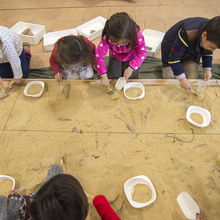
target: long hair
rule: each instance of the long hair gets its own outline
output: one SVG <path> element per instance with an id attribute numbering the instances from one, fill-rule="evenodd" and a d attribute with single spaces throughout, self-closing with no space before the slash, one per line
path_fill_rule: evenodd
<path id="1" fill-rule="evenodd" d="M 76 220 L 85 220 L 87 216 L 89 204 L 88 203 L 88 199 L 82 187 L 77 179 L 70 175 L 66 174 L 59 174 L 49 179 L 37 192 L 35 196 L 34 194 L 33 200 L 30 206 L 30 213 L 33 220 Z"/>
<path id="2" fill-rule="evenodd" d="M 81 63 L 85 66 L 89 65 L 89 64 L 93 65 L 94 60 L 92 52 L 89 46 L 84 40 L 83 36 L 77 36 L 71 35 L 64 37 L 60 38 L 57 42 L 57 49 L 55 53 L 57 59 L 59 63 L 69 65 Z"/>
<path id="3" fill-rule="evenodd" d="M 122 13 L 117 13 L 113 15 L 106 21 L 105 26 L 102 33 L 102 39 L 105 35 L 106 37 L 106 39 L 109 40 L 110 36 L 114 37 L 116 39 L 126 39 L 130 42 L 128 42 L 128 46 L 132 49 L 135 45 L 137 41 L 137 33 L 140 29 L 139 27 L 131 18 L 126 12 L 120 12 Z"/>

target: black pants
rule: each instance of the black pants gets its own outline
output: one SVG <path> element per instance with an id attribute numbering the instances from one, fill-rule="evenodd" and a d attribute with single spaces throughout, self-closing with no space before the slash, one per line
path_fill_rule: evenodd
<path id="1" fill-rule="evenodd" d="M 109 54 L 109 58 L 107 71 L 107 75 L 109 79 L 118 79 L 119 77 L 123 77 L 125 69 L 127 69 L 129 67 L 129 63 L 132 59 L 125 62 L 121 62 L 115 59 L 111 56 Z M 136 69 L 138 70 L 132 72 L 132 75 L 128 78 L 131 79 L 138 79 L 139 77 L 139 69 Z"/>

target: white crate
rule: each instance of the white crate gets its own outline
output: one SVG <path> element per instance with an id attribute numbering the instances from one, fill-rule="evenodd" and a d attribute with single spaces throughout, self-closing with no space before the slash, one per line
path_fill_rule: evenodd
<path id="1" fill-rule="evenodd" d="M 33 45 L 37 45 L 43 37 L 44 33 L 46 33 L 45 26 L 41 25 L 40 25 L 29 23 L 19 21 L 19 22 L 14 25 L 11 29 L 13 31 L 18 34 L 21 39 L 23 43 L 27 43 L 26 42 Z M 27 28 L 31 29 L 29 30 L 35 35 L 31 36 L 21 34 Z"/>
<path id="2" fill-rule="evenodd" d="M 101 36 L 103 28 L 104 28 L 105 24 L 107 19 L 100 16 L 97 17 L 77 27 L 76 28 L 78 32 L 79 35 L 82 35 L 86 37 L 91 41 L 95 39 L 100 36 Z M 92 33 L 90 32 L 94 30 L 95 32 Z"/>
<path id="3" fill-rule="evenodd" d="M 150 29 L 145 29 L 142 33 L 145 39 L 145 43 L 148 48 L 153 48 L 151 49 L 147 49 L 147 56 L 154 57 L 155 57 L 161 46 L 161 43 L 165 34 L 165 33 L 157 31 Z"/>
<path id="4" fill-rule="evenodd" d="M 62 37 L 70 35 L 74 35 L 77 36 L 78 34 L 77 35 L 77 30 L 75 29 L 68 29 L 66 30 L 59 31 L 53 32 L 51 32 L 44 34 L 43 44 L 45 49 L 45 51 L 52 51 L 54 47 L 54 45 L 58 39 L 60 39 Z"/>

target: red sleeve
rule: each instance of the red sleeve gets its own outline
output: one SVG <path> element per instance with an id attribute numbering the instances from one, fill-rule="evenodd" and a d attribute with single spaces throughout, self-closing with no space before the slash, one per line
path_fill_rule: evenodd
<path id="1" fill-rule="evenodd" d="M 57 42 L 56 44 L 55 42 L 54 47 L 51 54 L 49 61 L 52 68 L 54 72 L 54 75 L 58 74 L 56 73 L 61 73 L 60 64 L 56 59 L 55 57 L 55 53 L 57 49 Z"/>
<path id="2" fill-rule="evenodd" d="M 109 203 L 105 197 L 106 196 L 101 195 L 96 196 L 93 200 L 93 204 L 95 207 L 102 220 L 122 220 L 119 217 L 111 207 Z"/>
<path id="3" fill-rule="evenodd" d="M 95 57 L 95 53 L 96 47 L 94 43 L 89 40 L 87 40 L 89 39 L 84 36 L 83 37 L 85 42 L 88 43 L 93 54 L 93 57 Z"/>

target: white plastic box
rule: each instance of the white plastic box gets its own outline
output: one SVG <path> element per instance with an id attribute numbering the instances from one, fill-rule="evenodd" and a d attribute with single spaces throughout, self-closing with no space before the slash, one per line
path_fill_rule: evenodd
<path id="1" fill-rule="evenodd" d="M 77 37 L 78 33 L 77 35 L 77 30 L 75 29 L 69 29 L 60 31 L 52 32 L 51 32 L 44 34 L 43 44 L 45 49 L 45 51 L 52 51 L 55 43 L 56 43 L 56 41 L 62 37 L 70 35 L 76 35 Z"/>
<path id="2" fill-rule="evenodd" d="M 150 29 L 145 29 L 142 33 L 145 39 L 145 43 L 147 47 L 147 56 L 154 57 L 155 57 L 161 46 L 161 43 L 165 34 L 165 33 L 157 31 Z"/>
<path id="3" fill-rule="evenodd" d="M 32 45 L 37 45 L 43 37 L 44 33 L 46 33 L 45 26 L 41 25 L 40 25 L 29 23 L 19 21 L 19 22 L 14 25 L 11 29 L 13 31 L 18 34 L 21 39 L 23 43 L 27 43 L 26 42 Z M 21 34 L 26 28 L 30 28 L 30 31 L 35 35 L 31 36 Z"/>
<path id="4" fill-rule="evenodd" d="M 79 35 L 82 35 L 86 37 L 91 41 L 101 36 L 103 28 L 104 28 L 105 24 L 107 19 L 100 16 L 97 17 L 77 27 L 76 28 Z"/>

